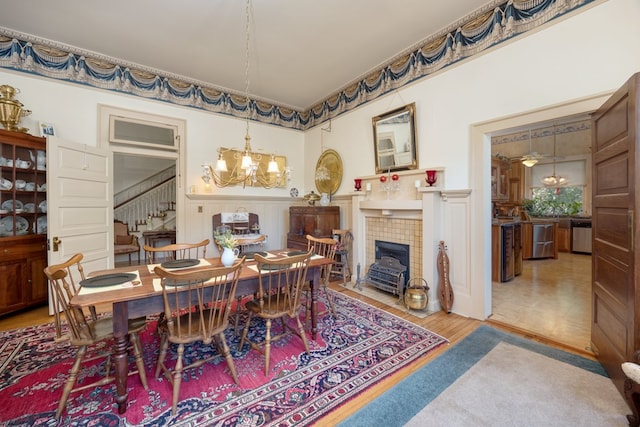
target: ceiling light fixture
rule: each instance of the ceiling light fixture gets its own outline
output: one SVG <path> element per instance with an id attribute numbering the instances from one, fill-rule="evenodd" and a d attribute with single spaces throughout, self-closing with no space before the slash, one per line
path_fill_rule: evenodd
<path id="1" fill-rule="evenodd" d="M 532 154 L 531 135 L 531 129 L 529 129 L 529 154 L 525 155 L 522 159 L 522 163 L 529 168 L 534 166 L 534 165 L 538 163 L 538 160 L 536 156 Z"/>
<path id="2" fill-rule="evenodd" d="M 282 186 L 284 177 L 288 181 L 291 176 L 291 168 L 286 165 L 286 158 L 280 156 L 282 168 L 277 160 L 275 154 L 271 154 L 265 173 L 262 162 L 263 158 L 262 154 L 253 151 L 250 142 L 249 125 L 252 103 L 249 96 L 250 81 L 249 77 L 250 63 L 250 16 L 251 0 L 246 0 L 245 18 L 246 42 L 245 57 L 246 61 L 245 70 L 245 94 L 244 98 L 246 103 L 245 109 L 246 131 L 244 148 L 242 151 L 222 147 L 218 148 L 218 158 L 214 167 L 208 163 L 202 164 L 203 170 L 202 179 L 208 186 L 211 180 L 218 188 L 242 184 L 244 189 L 247 185 L 268 188 Z M 234 166 L 229 170 L 227 161 L 233 162 Z"/>
<path id="3" fill-rule="evenodd" d="M 561 176 L 557 176 L 556 173 L 556 128 L 554 123 L 553 134 L 553 174 L 545 177 L 541 179 L 542 184 L 546 187 L 559 187 L 567 185 L 570 181 L 566 178 Z"/>

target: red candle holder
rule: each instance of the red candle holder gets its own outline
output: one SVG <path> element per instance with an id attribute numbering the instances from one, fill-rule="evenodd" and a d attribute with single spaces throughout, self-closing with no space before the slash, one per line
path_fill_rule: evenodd
<path id="1" fill-rule="evenodd" d="M 437 179 L 437 171 L 435 170 L 427 170 L 426 173 L 426 182 L 430 185 L 428 186 L 432 186 L 436 183 Z"/>
<path id="2" fill-rule="evenodd" d="M 387 177 L 385 175 L 381 175 L 379 179 L 381 183 L 385 183 L 387 181 Z"/>
<path id="3" fill-rule="evenodd" d="M 356 191 L 361 191 L 362 185 L 362 179 L 354 179 L 354 187 Z"/>
<path id="4" fill-rule="evenodd" d="M 399 179 L 399 175 L 397 174 L 393 174 L 391 177 L 393 181 L 397 181 Z"/>

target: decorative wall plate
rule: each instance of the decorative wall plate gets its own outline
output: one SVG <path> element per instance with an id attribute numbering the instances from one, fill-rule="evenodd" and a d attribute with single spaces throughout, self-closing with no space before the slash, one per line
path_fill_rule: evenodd
<path id="1" fill-rule="evenodd" d="M 343 164 L 340 156 L 334 149 L 326 149 L 321 155 L 318 160 L 316 167 L 316 174 L 315 181 L 316 187 L 320 193 L 335 194 L 341 183 L 343 172 Z M 318 172 L 326 171 L 329 176 L 322 177 L 323 174 Z"/>
<path id="2" fill-rule="evenodd" d="M 294 187 L 295 188 L 291 188 L 290 193 L 291 197 L 298 197 L 299 193 L 298 189 Z"/>

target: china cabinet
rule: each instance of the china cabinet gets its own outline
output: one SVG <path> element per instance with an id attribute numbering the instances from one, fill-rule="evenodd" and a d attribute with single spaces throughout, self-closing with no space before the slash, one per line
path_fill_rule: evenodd
<path id="1" fill-rule="evenodd" d="M 46 184 L 46 139 L 19 132 L 0 130 L 0 315 L 31 306 L 46 303 L 47 299 L 47 281 L 43 271 L 47 264 L 46 235 L 47 231 Z"/>
<path id="2" fill-rule="evenodd" d="M 307 243 L 306 234 L 321 238 L 333 237 L 333 229 L 340 229 L 340 208 L 336 206 L 319 207 L 315 206 L 291 206 L 289 209 L 289 232 L 287 236 L 287 247 L 297 249 L 307 249 Z"/>

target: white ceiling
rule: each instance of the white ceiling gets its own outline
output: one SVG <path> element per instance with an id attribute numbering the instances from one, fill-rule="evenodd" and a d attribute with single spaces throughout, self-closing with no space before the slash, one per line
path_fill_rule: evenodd
<path id="1" fill-rule="evenodd" d="M 495 4 L 497 0 L 253 0 L 251 8 L 250 71 L 250 95 L 280 105 L 305 110 L 425 39 L 456 24 L 479 9 Z M 212 85 L 234 92 L 245 93 L 246 43 L 246 3 L 240 0 L 112 0 L 108 1 L 64 0 L 4 0 L 0 9 L 0 27 L 39 37 Z"/>

